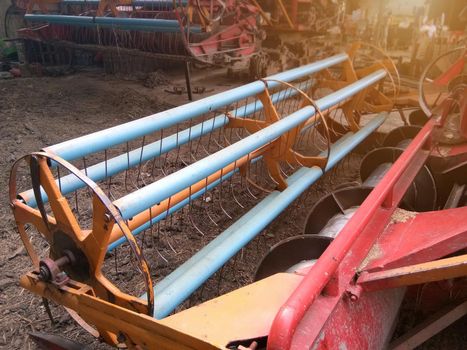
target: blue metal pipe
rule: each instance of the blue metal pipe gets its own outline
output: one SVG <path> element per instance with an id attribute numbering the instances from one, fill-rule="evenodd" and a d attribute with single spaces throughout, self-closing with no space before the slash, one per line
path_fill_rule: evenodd
<path id="1" fill-rule="evenodd" d="M 221 179 L 218 179 L 204 188 L 197 192 L 192 194 L 191 198 L 187 198 L 173 206 L 170 207 L 168 211 L 163 212 L 156 217 L 142 225 L 132 231 L 133 236 L 135 236 L 142 232 L 161 220 L 183 208 L 185 206 L 189 204 L 190 200 L 194 200 L 200 197 L 207 191 L 211 190 L 221 182 Z M 127 241 L 126 237 L 123 236 L 117 240 L 109 245 L 107 251 L 110 252 L 117 247 Z M 235 169 L 235 170 L 228 173 L 223 176 L 222 180 L 227 180 L 236 173 L 239 169 Z"/>
<path id="2" fill-rule="evenodd" d="M 225 148 L 155 182 L 112 202 L 120 211 L 124 219 L 128 219 L 182 190 L 212 174 L 240 158 L 272 141 L 311 117 L 316 113 L 313 106 L 306 106 L 275 123 Z M 362 90 L 374 84 L 386 76 L 385 70 L 379 70 L 317 101 L 317 105 L 321 110 L 325 110 L 346 100 Z"/>
<path id="3" fill-rule="evenodd" d="M 235 231 L 247 223 L 255 216 L 257 212 L 263 209 L 268 205 L 270 205 L 272 201 L 279 193 L 279 191 L 274 191 L 258 203 L 255 207 L 251 209 L 253 212 L 250 211 L 244 215 L 221 234 L 213 240 L 206 246 L 194 255 L 187 261 L 159 282 L 155 287 L 158 292 L 161 292 L 179 278 L 188 272 L 190 268 L 206 257 L 213 249 L 218 249 L 216 248 L 225 241 L 221 236 L 226 237 L 230 236 Z M 331 147 L 337 147 L 346 140 L 354 135 L 350 131 L 337 140 Z"/>
<path id="4" fill-rule="evenodd" d="M 86 176 L 96 182 L 117 174 L 130 168 L 166 153 L 176 148 L 211 132 L 227 124 L 229 120 L 224 113 L 194 126 L 190 129 L 186 129 L 157 141 L 131 151 L 127 154 L 123 154 L 109 159 L 105 162 L 101 162 L 80 171 L 87 173 Z M 69 174 L 55 181 L 60 185 L 61 193 L 65 195 L 85 186 L 85 184 L 72 174 Z M 259 100 L 256 101 L 228 112 L 237 118 L 242 118 L 252 114 L 263 109 L 263 106 Z M 273 102 L 276 103 L 291 97 L 297 95 L 298 91 L 285 89 L 276 93 L 271 96 Z M 32 189 L 19 194 L 28 206 L 37 207 L 37 202 Z M 312 84 L 312 80 L 308 80 L 297 85 L 301 89 L 308 89 Z M 41 187 L 42 200 L 45 204 L 48 200 L 48 196 Z"/>
<path id="5" fill-rule="evenodd" d="M 127 30 L 137 30 L 159 32 L 180 32 L 180 26 L 177 20 L 156 19 L 138 18 L 105 17 L 97 16 L 98 17 L 86 16 L 56 15 L 26 14 L 24 18 L 28 21 L 35 22 L 44 22 L 58 24 L 82 26 L 92 26 L 109 27 Z M 197 26 L 191 26 L 189 31 L 201 33 L 201 27 Z"/>
<path id="6" fill-rule="evenodd" d="M 221 183 L 221 179 L 218 179 L 204 188 L 197 192 L 192 194 L 191 198 L 187 198 L 175 205 L 169 208 L 169 210 L 162 213 L 156 217 L 142 225 L 133 230 L 132 231 L 133 236 L 136 236 L 156 223 L 166 218 L 167 216 L 172 214 L 183 208 L 185 206 L 189 204 L 190 200 L 194 200 L 200 197 L 205 193 L 209 191 Z M 110 252 L 117 247 L 127 241 L 126 237 L 122 237 L 109 245 L 107 252 Z M 235 169 L 234 170 L 222 176 L 222 181 L 227 180 L 240 170 Z M 259 157 L 252 160 L 253 164 L 263 157 Z"/>
<path id="7" fill-rule="evenodd" d="M 134 139 L 191 119 L 241 100 L 255 95 L 265 90 L 265 84 L 261 81 L 257 81 L 223 92 L 162 112 L 77 138 L 47 147 L 43 149 L 68 161 L 82 157 Z M 345 54 L 339 54 L 313 63 L 271 76 L 268 78 L 291 82 L 343 62 L 349 57 Z M 268 87 L 273 88 L 277 87 L 278 83 L 271 82 Z"/>
<path id="8" fill-rule="evenodd" d="M 135 0 L 130 2 L 132 4 L 127 4 L 117 3 L 117 6 L 140 6 L 152 9 L 173 9 L 173 0 Z M 80 5 L 85 6 L 92 5 L 98 7 L 100 0 L 62 0 L 59 4 L 68 5 Z M 180 3 L 187 6 L 188 2 L 187 0 L 177 1 L 177 5 Z"/>
<path id="9" fill-rule="evenodd" d="M 179 305 L 185 300 L 209 278 L 256 236 L 311 185 L 323 175 L 322 171 L 317 167 L 309 168 L 303 167 L 287 179 L 288 186 L 283 192 L 275 191 L 271 193 L 229 228 L 155 286 L 155 306 L 154 317 L 158 319 L 166 317 Z M 387 112 L 376 117 L 355 134 L 350 133 L 342 140 L 332 146 L 326 172 L 332 168 L 383 123 L 386 117 Z"/>

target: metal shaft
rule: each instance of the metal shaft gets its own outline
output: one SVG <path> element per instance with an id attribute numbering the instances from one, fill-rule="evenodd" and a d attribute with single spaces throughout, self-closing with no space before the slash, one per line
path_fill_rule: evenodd
<path id="1" fill-rule="evenodd" d="M 125 153 L 88 167 L 82 170 L 92 180 L 97 182 L 131 168 L 141 163 L 160 156 L 176 148 L 222 127 L 229 123 L 225 113 L 223 113 L 186 129 L 182 130 L 177 133 L 167 136 L 162 139 L 148 144 L 143 147 L 137 148 L 127 153 Z M 85 186 L 85 184 L 73 175 L 68 175 L 60 178 L 60 186 L 62 194 L 66 195 Z M 263 109 L 262 103 L 258 100 L 256 101 L 227 112 L 237 118 L 246 117 Z M 271 96 L 273 103 L 279 102 L 285 99 L 295 96 L 298 92 L 294 90 L 288 92 L 281 90 Z M 30 206 L 34 207 L 38 206 L 32 189 L 20 194 L 20 197 Z M 311 81 L 300 83 L 301 89 L 306 90 L 313 85 Z M 41 196 L 44 203 L 48 201 L 47 193 L 41 188 Z"/>
<path id="2" fill-rule="evenodd" d="M 216 110 L 248 97 L 254 96 L 264 91 L 266 87 L 262 81 L 257 81 L 223 92 L 159 113 L 90 134 L 71 140 L 47 147 L 44 150 L 69 161 L 103 150 L 152 133 Z M 267 78 L 289 82 L 296 80 L 343 62 L 349 58 L 346 54 L 340 54 L 297 68 L 271 76 Z M 275 82 L 270 82 L 267 86 L 271 89 L 280 86 Z"/>
<path id="3" fill-rule="evenodd" d="M 35 22 L 45 22 L 55 24 L 89 27 L 107 27 L 125 30 L 133 30 L 155 32 L 175 33 L 180 32 L 181 29 L 178 20 L 138 18 L 104 17 L 61 15 L 26 14 L 24 18 L 26 21 Z M 197 26 L 190 26 L 190 32 L 197 33 L 201 33 L 201 27 Z"/>

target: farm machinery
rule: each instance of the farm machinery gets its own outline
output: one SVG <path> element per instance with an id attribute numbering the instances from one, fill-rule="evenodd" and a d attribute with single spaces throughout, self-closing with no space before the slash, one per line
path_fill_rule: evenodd
<path id="1" fill-rule="evenodd" d="M 329 41 L 316 42 L 317 38 L 332 26 L 341 22 L 343 6 L 328 0 L 303 1 L 219 0 L 144 0 L 140 1 L 122 0 L 21 0 L 13 2 L 15 10 L 24 12 L 24 27 L 18 31 L 18 35 L 25 43 L 25 56 L 28 61 L 46 64 L 66 64 L 76 59 L 77 52 L 81 61 L 101 61 L 109 71 L 148 71 L 157 66 L 180 62 L 227 67 L 231 70 L 242 70 L 249 69 L 252 77 L 266 76 L 271 71 L 277 72 L 307 63 L 329 50 L 332 45 Z"/>
<path id="2" fill-rule="evenodd" d="M 48 147 L 19 159 L 12 168 L 10 184 L 11 205 L 21 238 L 34 268 L 19 279 L 22 287 L 65 308 L 80 325 L 102 341 L 115 346 L 142 349 L 374 349 L 387 347 L 402 303 L 417 298 L 416 303 L 434 309 L 449 307 L 440 317 L 390 343 L 392 348 L 408 348 L 467 312 L 465 296 L 467 215 L 467 90 L 463 78 L 465 50 L 457 51 L 453 67 L 435 63 L 422 80 L 421 99 L 426 115 L 416 118 L 418 125 L 404 125 L 383 133 L 376 130 L 394 116 L 391 112 L 398 94 L 397 75 L 385 62 L 356 69 L 352 52 L 338 54 L 175 108 Z M 253 279 L 242 279 L 241 268 L 259 252 L 259 245 L 269 241 L 260 233 L 290 206 L 304 210 L 301 200 L 321 177 L 340 176 L 334 170 L 356 150 L 365 153 L 360 168 L 361 183 L 342 183 L 314 202 L 302 233 L 288 232 L 284 241 L 276 242 L 258 265 Z M 218 287 L 224 278 L 234 278 L 236 285 L 223 294 Z M 437 96 L 434 101 L 427 96 L 436 86 Z M 207 289 L 209 300 L 201 298 Z"/>

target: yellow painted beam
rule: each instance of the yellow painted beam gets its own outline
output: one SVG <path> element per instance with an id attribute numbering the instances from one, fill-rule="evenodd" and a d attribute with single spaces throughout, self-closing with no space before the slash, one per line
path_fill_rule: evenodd
<path id="1" fill-rule="evenodd" d="M 267 336 L 275 316 L 279 309 L 285 302 L 292 292 L 296 288 L 303 277 L 295 274 L 279 273 L 216 298 L 158 321 L 159 323 L 188 336 L 202 340 L 220 349 L 224 349 L 229 342 L 236 340 L 250 339 Z"/>

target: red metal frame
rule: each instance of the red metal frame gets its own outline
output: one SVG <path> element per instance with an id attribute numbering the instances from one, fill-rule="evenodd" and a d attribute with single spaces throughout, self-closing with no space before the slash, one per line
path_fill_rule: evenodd
<path id="1" fill-rule="evenodd" d="M 427 266 L 407 266 L 431 261 L 465 248 L 467 240 L 467 208 L 456 208 L 439 212 L 411 213 L 399 223 L 394 218 L 395 211 L 409 186 L 436 146 L 432 141 L 433 132 L 444 123 L 450 103 L 443 103 L 441 113 L 431 118 L 341 231 L 313 267 L 309 269 L 302 281 L 276 315 L 268 337 L 268 349 L 311 348 L 340 348 L 339 339 L 343 339 L 354 348 L 372 348 L 376 343 L 380 346 L 390 335 L 391 323 L 395 318 L 394 309 L 398 309 L 405 291 L 405 286 L 446 278 L 465 275 L 466 265 L 462 259 L 458 262 L 442 261 L 436 262 L 431 275 L 426 273 Z M 363 324 L 388 323 L 379 327 L 368 327 L 374 331 L 360 328 L 355 319 Z M 362 332 L 364 340 L 356 336 L 352 332 Z M 378 309 L 380 320 L 371 313 Z M 467 100 L 467 92 L 463 97 L 461 105 Z M 448 268 L 451 274 L 442 275 Z M 378 328 L 386 331 L 378 334 Z M 405 266 L 405 270 L 394 269 Z"/>
<path id="2" fill-rule="evenodd" d="M 358 210 L 316 263 L 279 311 L 272 325 L 268 340 L 268 349 L 290 349 L 296 331 L 310 306 L 318 299 L 323 291 L 328 299 L 328 309 L 321 311 L 327 313 L 328 317 L 349 288 L 358 268 L 366 256 L 381 232 L 389 222 L 394 211 L 419 170 L 427 160 L 431 147 L 431 135 L 434 128 L 440 121 L 434 118 L 428 122 L 374 190 L 370 194 Z M 328 318 L 321 315 L 320 320 L 308 326 L 308 339 L 316 339 Z M 348 253 L 352 248 L 352 254 Z"/>

